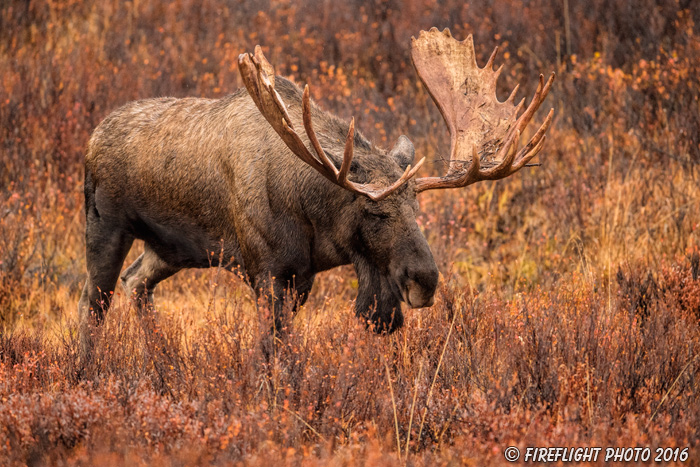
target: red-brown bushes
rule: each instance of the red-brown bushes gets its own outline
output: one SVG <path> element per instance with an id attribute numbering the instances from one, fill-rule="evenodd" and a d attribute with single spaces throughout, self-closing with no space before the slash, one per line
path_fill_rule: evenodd
<path id="1" fill-rule="evenodd" d="M 55 349 L 51 344 L 16 335 L 5 336 L 3 346 L 0 422 L 5 450 L 16 462 L 43 462 L 81 452 L 112 452 L 124 456 L 134 448 L 148 456 L 188 456 L 193 452 L 214 463 L 284 452 L 307 456 L 342 456 L 351 447 L 360 459 L 377 449 L 394 449 L 415 459 L 430 462 L 432 449 L 443 445 L 470 446 L 479 460 L 498 458 L 506 443 L 557 444 L 567 432 L 584 445 L 613 441 L 621 432 L 633 443 L 660 444 L 691 438 L 700 416 L 696 386 L 700 332 L 696 319 L 676 301 L 652 300 L 645 319 L 628 309 L 628 300 L 613 298 L 608 309 L 607 291 L 592 287 L 580 278 L 555 293 L 536 291 L 522 294 L 513 301 L 474 295 L 459 289 L 442 287 L 434 308 L 409 314 L 406 328 L 392 336 L 379 337 L 369 334 L 345 307 L 343 315 L 325 317 L 335 325 L 323 324 L 307 329 L 302 315 L 270 361 L 262 357 L 251 340 L 245 353 L 229 352 L 226 341 L 244 329 L 202 326 L 180 344 L 171 341 L 159 356 L 152 353 L 136 320 L 122 315 L 125 310 L 118 307 L 107 321 L 94 364 L 77 384 L 67 371 L 76 367 L 70 347 Z M 163 316 L 162 332 L 171 337 L 179 333 L 173 319 Z M 214 321 L 230 319 L 231 309 L 216 311 Z M 534 436 L 522 423 L 547 426 Z M 174 358 L 178 365 L 165 367 Z"/>

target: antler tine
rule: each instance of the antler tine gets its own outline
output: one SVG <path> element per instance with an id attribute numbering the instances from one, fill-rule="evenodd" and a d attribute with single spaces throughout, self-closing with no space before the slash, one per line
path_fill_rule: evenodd
<path id="1" fill-rule="evenodd" d="M 348 133 L 346 137 L 343 160 L 340 170 L 338 174 L 338 180 L 340 184 L 345 184 L 347 180 L 347 175 L 349 171 L 354 151 L 354 116 L 350 123 Z"/>
<path id="2" fill-rule="evenodd" d="M 248 91 L 256 105 L 271 125 L 290 149 L 305 162 L 321 172 L 325 176 L 330 179 L 328 175 L 322 171 L 322 166 L 311 154 L 296 133 L 286 108 L 279 95 L 274 88 L 274 70 L 264 56 L 258 45 L 255 50 L 255 54 L 240 54 L 238 63 L 241 76 Z M 272 79 L 267 73 L 272 73 Z"/>
<path id="3" fill-rule="evenodd" d="M 304 88 L 302 99 L 302 116 L 304 125 L 307 135 L 324 168 L 337 178 L 338 173 L 334 165 L 328 158 L 325 152 L 322 148 L 313 128 L 311 116 L 310 93 L 308 83 Z"/>
<path id="4" fill-rule="evenodd" d="M 552 107 L 548 113 L 545 120 L 537 131 L 532 137 L 526 146 L 521 150 L 521 154 L 527 152 L 534 146 L 538 143 L 540 139 L 544 137 L 544 136 L 551 124 L 553 118 L 554 110 Z"/>
<path id="5" fill-rule="evenodd" d="M 517 83 L 510 95 L 506 101 L 512 103 L 516 94 L 519 89 L 520 85 L 521 84 Z"/>
<path id="6" fill-rule="evenodd" d="M 544 76 L 540 73 L 539 80 L 539 84 L 534 96 L 530 104 L 522 115 L 518 119 L 518 128 L 523 129 L 529 122 L 541 104 L 548 93 L 554 80 L 555 74 L 553 72 L 545 85 L 544 80 Z"/>
<path id="7" fill-rule="evenodd" d="M 257 71 L 256 78 L 258 83 L 262 85 L 267 93 L 262 93 L 258 90 L 257 94 L 261 99 L 261 103 L 269 105 L 273 104 L 282 115 L 282 119 L 293 131 L 293 125 L 285 104 L 281 99 L 274 86 L 274 71 L 272 67 L 263 55 L 262 50 L 260 46 L 256 46 L 254 55 L 249 55 Z"/>
<path id="8" fill-rule="evenodd" d="M 553 117 L 553 109 L 551 109 L 545 121 L 523 149 L 519 152 L 517 151 L 521 130 L 525 128 L 530 121 L 548 93 L 554 79 L 554 72 L 552 74 L 545 85 L 544 80 L 544 76 L 540 74 L 538 87 L 530 104 L 522 115 L 518 119 L 514 128 L 514 132 L 511 133 L 512 137 L 508 139 L 499 152 L 499 155 L 505 151 L 505 156 L 500 164 L 495 167 L 482 172 L 483 179 L 497 179 L 506 177 L 514 173 L 535 156 L 542 147 L 540 143 L 549 127 Z M 521 164 L 525 156 L 529 156 L 527 160 Z M 540 147 L 535 151 L 531 152 L 533 147 Z M 514 166 L 513 164 L 514 160 L 519 162 Z M 521 102 L 518 109 L 522 107 L 523 102 Z"/>
<path id="9" fill-rule="evenodd" d="M 376 197 L 371 199 L 377 201 L 383 199 L 394 191 L 404 183 L 414 176 L 423 164 L 425 161 L 425 157 L 424 157 L 413 167 L 409 164 L 400 178 L 390 186 L 383 191 L 379 193 Z"/>
<path id="10" fill-rule="evenodd" d="M 496 46 L 493 51 L 489 58 L 485 67 L 486 69 L 491 70 L 493 66 L 493 63 L 500 47 Z"/>
<path id="11" fill-rule="evenodd" d="M 546 138 L 545 134 L 551 123 L 553 117 L 554 109 L 551 109 L 546 119 L 537 132 L 523 149 L 519 153 L 516 161 L 513 167 L 512 174 L 527 164 L 540 150 L 542 141 Z M 532 148 L 533 146 L 537 149 L 536 150 Z"/>
<path id="12" fill-rule="evenodd" d="M 302 97 L 302 121 L 307 136 L 315 153 L 316 157 L 309 150 L 296 132 L 286 106 L 275 88 L 274 69 L 265 58 L 260 46 L 256 46 L 254 54 L 241 54 L 238 61 L 240 74 L 249 93 L 261 113 L 293 153 L 302 160 L 332 182 L 350 191 L 366 196 L 371 199 L 377 201 L 387 197 L 410 179 L 424 162 L 424 158 L 414 167 L 408 166 L 401 177 L 388 187 L 384 187 L 373 184 L 362 184 L 353 182 L 347 179 L 354 153 L 354 119 L 351 120 L 345 144 L 342 164 L 339 171 L 323 149 L 314 130 L 311 113 L 310 93 L 309 86 L 305 86 Z"/>
<path id="13" fill-rule="evenodd" d="M 529 151 L 531 152 L 526 153 L 521 159 L 513 168 L 511 174 L 515 172 L 524 166 L 533 158 L 539 153 L 543 146 L 546 139 L 546 134 L 540 140 L 534 148 Z"/>
<path id="14" fill-rule="evenodd" d="M 438 107 L 450 132 L 451 140 L 451 152 L 449 165 L 446 175 L 439 177 L 425 177 L 416 180 L 416 192 L 432 189 L 463 187 L 481 180 L 504 178 L 525 166 L 542 147 L 545 134 L 552 122 L 552 111 L 525 147 L 519 150 L 520 137 L 549 92 L 555 77 L 554 72 L 547 81 L 540 75 L 537 89 L 529 105 L 525 107 L 525 98 L 515 106 L 514 99 L 519 86 L 515 88 L 505 102 L 499 102 L 495 95 L 496 81 L 504 65 L 493 71 L 493 64 L 497 49 L 491 55 L 485 67 L 481 68 L 476 64 L 473 42 L 470 35 L 464 42 L 459 42 L 452 37 L 448 30 L 440 31 L 433 29 L 427 32 L 423 31 L 412 43 L 412 59 L 418 75 Z M 482 169 L 480 157 L 493 158 L 495 162 Z M 471 149 L 471 164 L 460 163 L 468 158 L 465 153 Z"/>

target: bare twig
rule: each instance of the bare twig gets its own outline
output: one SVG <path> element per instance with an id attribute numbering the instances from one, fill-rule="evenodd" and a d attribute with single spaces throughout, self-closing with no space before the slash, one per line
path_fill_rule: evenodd
<path id="1" fill-rule="evenodd" d="M 280 405 L 281 408 L 298 419 L 300 421 L 308 428 L 320 439 L 325 443 L 327 442 L 327 439 L 323 436 L 315 429 L 308 423 L 298 414 L 294 411 L 285 407 L 282 405 Z"/>
<path id="2" fill-rule="evenodd" d="M 393 409 L 394 419 L 395 424 L 396 436 L 398 455 L 399 461 L 401 461 L 401 449 L 399 431 L 398 425 L 397 412 L 393 390 L 393 386 L 392 386 L 388 364 L 385 358 L 384 360 L 385 368 L 390 391 Z"/>
<path id="3" fill-rule="evenodd" d="M 407 458 L 409 451 L 409 447 L 413 417 L 416 400 L 418 389 L 418 387 L 422 373 L 423 362 L 421 361 L 417 378 L 414 390 L 414 394 L 411 407 L 409 422 L 406 443 L 405 452 Z"/>
<path id="4" fill-rule="evenodd" d="M 425 406 L 422 415 L 421 423 L 418 436 L 418 444 L 420 441 L 424 424 L 427 413 L 428 406 L 430 402 L 432 395 L 433 390 L 444 356 L 447 347 L 453 328 L 457 313 L 453 313 L 453 317 L 443 349 L 431 384 Z"/>
<path id="5" fill-rule="evenodd" d="M 656 409 L 652 415 L 647 425 L 647 429 L 655 417 L 661 407 L 664 403 L 670 393 L 673 389 L 680 378 L 691 364 L 694 363 L 697 358 L 697 354 L 693 359 L 691 359 L 681 371 L 677 377 L 669 388 L 664 395 Z"/>

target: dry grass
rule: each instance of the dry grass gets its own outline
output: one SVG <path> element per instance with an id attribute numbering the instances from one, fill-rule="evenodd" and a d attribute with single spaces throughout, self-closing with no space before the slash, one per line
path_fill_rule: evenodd
<path id="1" fill-rule="evenodd" d="M 0 463 L 11 465 L 189 465 L 202 464 L 433 465 L 503 463 L 506 446 L 690 446 L 690 463 L 700 464 L 698 428 L 700 424 L 700 110 L 700 43 L 696 30 L 700 9 L 692 2 L 640 2 L 631 10 L 625 1 L 569 3 L 571 23 L 566 24 L 562 2 L 445 2 L 376 0 L 369 2 L 270 2 L 260 11 L 254 2 L 116 2 L 12 2 L 0 6 L 0 384 Z M 91 130 L 109 111 L 131 99 L 161 95 L 221 96 L 240 86 L 234 59 L 260 42 L 281 73 L 310 84 L 320 105 L 345 117 L 356 115 L 358 126 L 377 143 L 388 146 L 399 134 L 407 133 L 432 164 L 424 171 L 437 173 L 448 148 L 440 116 L 410 68 L 409 37 L 430 26 L 448 27 L 460 38 L 473 31 L 482 64 L 494 45 L 501 45 L 502 96 L 518 81 L 531 94 L 537 73 L 557 69 L 559 77 L 546 105 L 556 107 L 555 122 L 538 167 L 500 182 L 422 194 L 420 221 L 443 276 L 433 308 L 408 312 L 404 328 L 390 337 L 370 335 L 354 317 L 352 303 L 357 285 L 351 267 L 322 273 L 286 340 L 270 363 L 261 356 L 259 321 L 251 291 L 236 276 L 214 270 L 183 272 L 162 284 L 157 293 L 158 317 L 165 346 L 159 349 L 145 339 L 142 327 L 120 293 L 108 316 L 93 365 L 77 377 L 76 306 L 84 275 L 81 158 Z"/>

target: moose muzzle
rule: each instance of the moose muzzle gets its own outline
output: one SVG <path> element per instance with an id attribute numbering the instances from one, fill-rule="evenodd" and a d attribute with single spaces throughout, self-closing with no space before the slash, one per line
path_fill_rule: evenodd
<path id="1" fill-rule="evenodd" d="M 429 268 L 410 274 L 410 278 L 406 282 L 402 292 L 404 301 L 412 308 L 419 308 L 432 306 L 434 302 L 434 296 L 438 281 L 438 271 L 436 267 L 434 268 Z"/>

